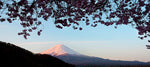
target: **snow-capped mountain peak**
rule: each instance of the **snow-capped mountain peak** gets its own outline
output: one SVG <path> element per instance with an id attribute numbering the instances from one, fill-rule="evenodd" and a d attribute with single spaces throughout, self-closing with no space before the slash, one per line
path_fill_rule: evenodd
<path id="1" fill-rule="evenodd" d="M 56 45 L 53 47 L 40 53 L 41 54 L 48 54 L 54 56 L 65 55 L 65 54 L 78 55 L 82 55 L 80 54 L 77 52 L 76 52 L 73 50 L 64 45 L 60 44 L 59 44 L 57 45 Z"/>

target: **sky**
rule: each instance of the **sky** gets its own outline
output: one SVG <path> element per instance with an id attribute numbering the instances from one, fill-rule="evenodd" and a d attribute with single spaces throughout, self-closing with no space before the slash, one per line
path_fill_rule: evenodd
<path id="1" fill-rule="evenodd" d="M 122 60 L 135 61 L 139 61 L 148 62 L 150 57 L 150 50 L 146 49 L 146 46 L 144 45 L 150 44 L 146 41 L 148 40 L 140 40 L 138 37 L 138 31 L 133 27 L 129 25 L 121 25 L 116 29 L 115 30 L 114 26 L 107 26 L 109 27 L 100 24 L 95 28 L 88 26 L 84 26 L 83 24 L 83 29 L 82 31 L 78 30 L 73 30 L 73 28 L 68 28 L 60 29 L 56 28 L 54 24 L 53 25 L 54 20 L 52 19 L 47 20 L 49 21 L 42 21 L 43 23 L 41 27 L 42 29 L 43 27 L 43 33 L 42 31 L 41 36 L 36 35 L 36 32 L 31 33 L 31 35 L 27 40 L 22 37 L 24 36 L 21 36 L 17 35 L 17 33 L 22 31 L 23 29 L 19 23 L 19 21 L 14 21 L 14 23 L 2 22 L 0 22 L 0 40 L 6 42 L 12 43 L 16 45 L 26 49 L 34 53 L 39 53 L 52 47 L 58 44 L 62 44 L 80 53 L 85 55 L 99 57 L 107 59 L 116 60 Z"/>

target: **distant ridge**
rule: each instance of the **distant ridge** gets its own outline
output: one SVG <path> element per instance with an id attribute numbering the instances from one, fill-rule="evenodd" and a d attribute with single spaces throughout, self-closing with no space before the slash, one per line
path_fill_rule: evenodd
<path id="1" fill-rule="evenodd" d="M 150 67 L 150 63 L 141 62 L 137 61 L 128 61 L 114 60 L 105 59 L 97 57 L 94 57 L 83 55 L 71 49 L 64 45 L 60 44 L 58 45 L 56 45 L 53 47 L 40 53 L 41 54 L 46 54 L 54 56 L 68 63 L 76 65 L 81 65 L 81 67 L 85 65 L 85 66 L 88 65 L 94 65 L 92 66 L 99 65 L 97 66 L 102 65 L 102 66 L 104 65 L 108 66 L 109 65 L 116 65 L 114 66 L 119 65 L 126 65 L 130 66 L 129 65 L 131 66 L 136 65 L 140 65 L 140 67 L 144 67 L 142 66 L 145 65 L 143 66 L 148 65 L 148 67 Z"/>

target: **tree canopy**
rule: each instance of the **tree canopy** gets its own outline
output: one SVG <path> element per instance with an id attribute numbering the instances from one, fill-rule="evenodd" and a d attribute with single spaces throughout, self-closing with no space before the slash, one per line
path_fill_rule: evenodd
<path id="1" fill-rule="evenodd" d="M 138 30 L 139 38 L 142 39 L 146 38 L 150 36 L 150 0 L 0 0 L 0 12 L 1 12 L 0 16 L 0 20 L 1 22 L 8 21 L 9 23 L 13 23 L 14 20 L 18 20 L 21 21 L 20 25 L 25 28 L 20 32 L 19 31 L 18 35 L 23 35 L 26 40 L 28 35 L 29 37 L 31 32 L 37 29 L 43 22 L 38 19 L 43 19 L 47 21 L 50 17 L 55 19 L 55 21 L 53 22 L 56 26 L 57 28 L 62 29 L 65 27 L 71 27 L 74 29 L 82 30 L 83 26 L 82 28 L 81 24 L 84 24 L 88 26 L 95 27 L 99 24 L 102 24 L 107 26 L 114 25 L 115 25 L 115 28 L 117 28 L 117 25 L 132 25 L 136 29 Z M 39 36 L 42 31 L 42 29 L 40 30 L 38 30 L 37 33 Z M 88 22 L 91 20 L 91 16 L 93 21 L 94 22 Z M 150 43 L 150 40 L 148 40 L 149 41 Z"/>

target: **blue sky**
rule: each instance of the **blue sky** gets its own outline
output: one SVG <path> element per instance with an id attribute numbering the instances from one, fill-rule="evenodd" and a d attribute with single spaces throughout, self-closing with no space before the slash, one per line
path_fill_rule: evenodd
<path id="1" fill-rule="evenodd" d="M 38 53 L 50 48 L 58 44 L 63 44 L 76 51 L 82 54 L 99 57 L 107 59 L 120 60 L 127 60 L 131 61 L 135 60 L 142 61 L 146 62 L 149 61 L 150 55 L 150 50 L 147 50 L 145 46 L 147 44 L 148 44 L 147 40 L 140 40 L 137 33 L 138 31 L 131 26 L 129 24 L 128 26 L 124 25 L 118 26 L 118 28 L 116 29 L 112 26 L 106 27 L 108 26 L 100 25 L 99 23 L 98 27 L 95 28 L 83 25 L 83 30 L 81 31 L 77 30 L 73 30 L 73 28 L 68 28 L 60 29 L 56 28 L 54 24 L 52 19 L 51 19 L 47 21 L 43 21 L 44 25 L 40 26 L 44 28 L 42 33 L 41 36 L 36 35 L 35 36 L 36 32 L 30 33 L 32 34 L 26 41 L 22 36 L 18 36 L 17 33 L 21 31 L 23 28 L 19 25 L 19 21 L 15 21 L 15 22 L 11 24 L 7 22 L 0 23 L 0 40 L 3 41 L 13 43 L 19 46 L 29 50 L 35 53 Z"/>

